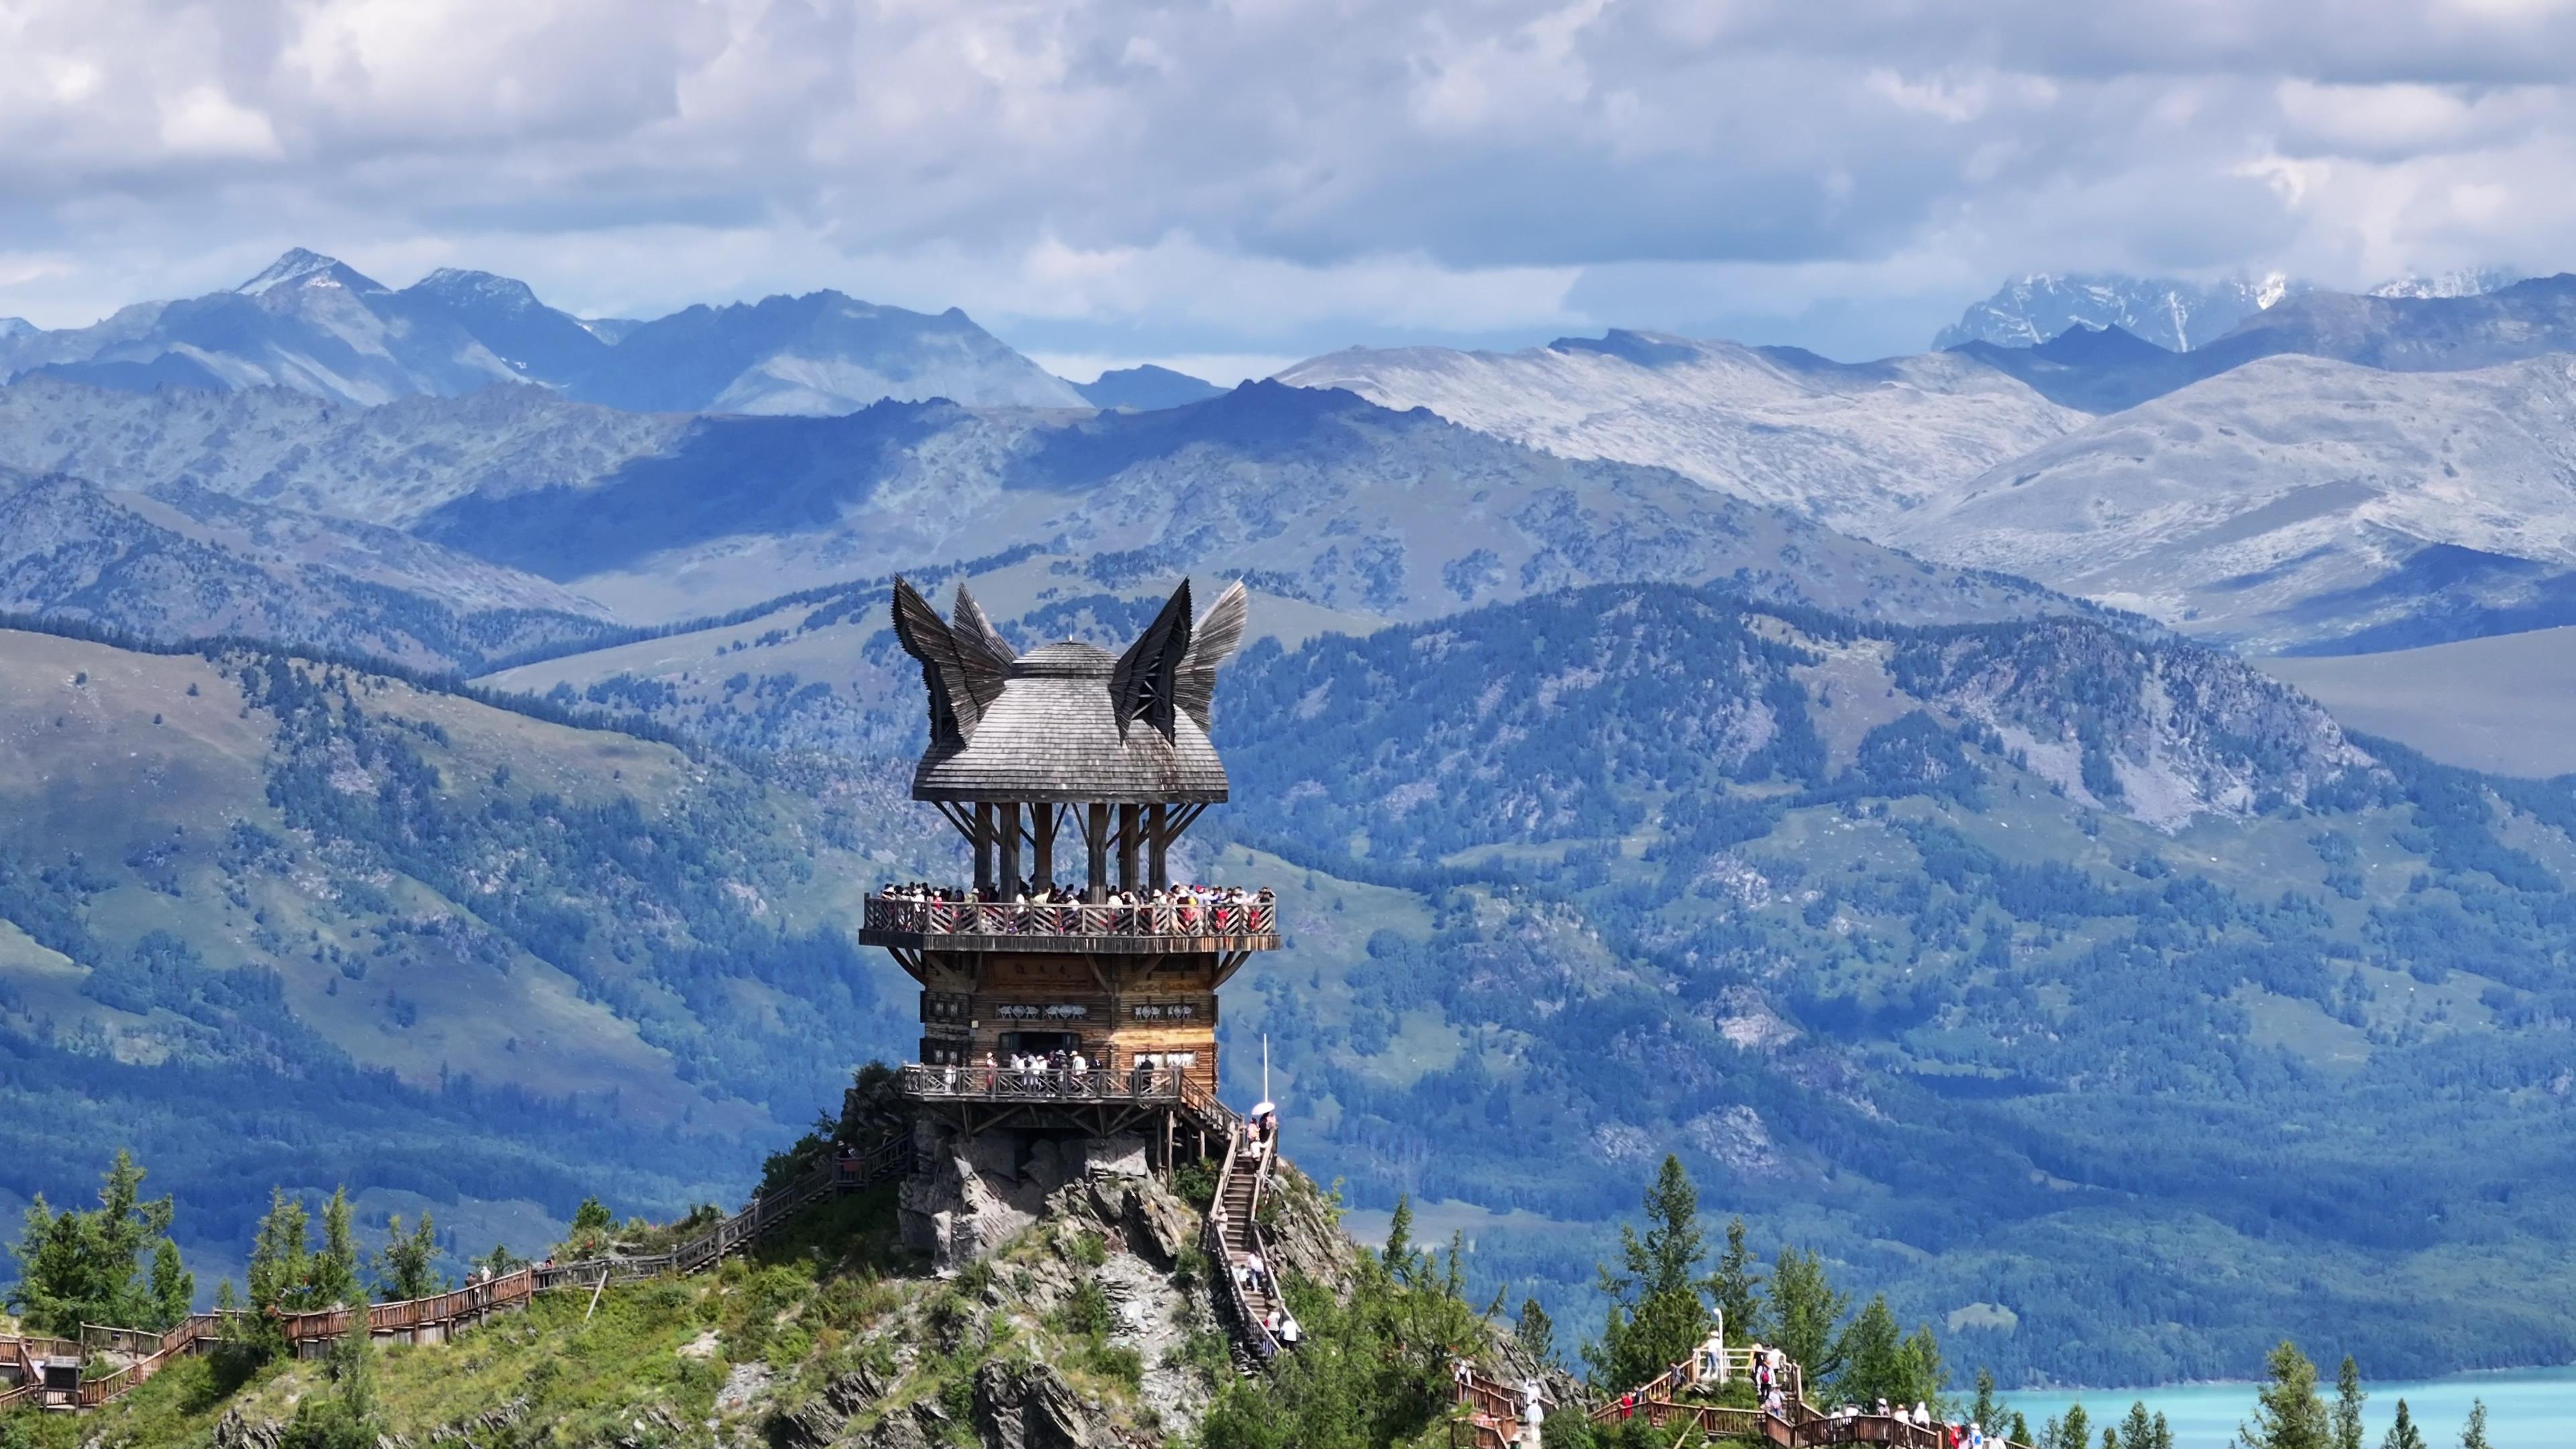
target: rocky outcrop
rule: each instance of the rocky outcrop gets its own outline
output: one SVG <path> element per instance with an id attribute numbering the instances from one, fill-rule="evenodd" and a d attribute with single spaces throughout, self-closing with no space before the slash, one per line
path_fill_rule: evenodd
<path id="1" fill-rule="evenodd" d="M 237 1405 L 218 1420 L 211 1433 L 212 1449 L 278 1449 L 284 1440 L 285 1424 L 261 1419 L 255 1420 L 246 1416 Z"/>
<path id="2" fill-rule="evenodd" d="M 899 1226 L 906 1246 L 931 1256 L 937 1270 L 946 1273 L 989 1253 L 1031 1226 L 1046 1211 L 1049 1197 L 1067 1185 L 1094 1178 L 1141 1179 L 1148 1176 L 1145 1141 L 1136 1137 L 1063 1141 L 1043 1139 L 1023 1145 L 1002 1134 L 966 1139 L 944 1125 L 916 1123 L 916 1171 L 901 1184 L 898 1195 Z"/>
<path id="3" fill-rule="evenodd" d="M 973 1425 L 983 1449 L 1104 1449 L 1118 1442 L 1105 1414 L 1074 1391 L 1053 1368 L 1041 1362 L 1019 1367 L 990 1361 L 977 1371 L 973 1384 Z"/>
<path id="4" fill-rule="evenodd" d="M 832 1377 L 814 1399 L 772 1418 L 768 1439 L 778 1449 L 823 1449 L 837 1440 L 851 1421 L 882 1397 L 887 1386 L 874 1372 L 864 1367 Z M 917 1423 L 911 1430 L 914 1439 L 922 1438 Z M 895 1419 L 911 1425 L 909 1416 L 897 1415 Z M 880 1439 L 887 1428 L 880 1425 Z"/>

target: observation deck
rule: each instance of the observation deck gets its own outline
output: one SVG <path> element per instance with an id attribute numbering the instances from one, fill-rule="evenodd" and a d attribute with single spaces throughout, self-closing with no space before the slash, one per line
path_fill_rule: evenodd
<path id="1" fill-rule="evenodd" d="M 970 952 L 1027 952 L 1057 949 L 1088 954 L 1161 955 L 1184 953 L 1233 953 L 1276 949 L 1281 945 L 1275 901 L 1217 902 L 1177 898 L 1134 904 L 983 903 L 875 895 L 866 900 L 860 937 L 862 944 L 892 948 Z"/>

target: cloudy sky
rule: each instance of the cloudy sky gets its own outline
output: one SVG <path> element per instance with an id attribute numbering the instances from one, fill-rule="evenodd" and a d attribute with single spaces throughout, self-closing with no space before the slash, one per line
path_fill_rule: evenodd
<path id="1" fill-rule="evenodd" d="M 2009 273 L 2105 268 L 2202 277 L 2283 270 L 2333 286 L 2474 264 L 2576 269 L 2576 0 L 1825 0 L 1194 0 L 1165 4 L 1054 0 L 0 0 L 0 311 L 54 327 L 92 321 L 124 302 L 238 283 L 290 244 L 328 251 L 397 286 L 440 264 L 519 275 L 552 302 L 590 315 L 652 315 L 681 305 L 827 287 L 923 309 L 960 305 L 1014 344 L 1080 377 L 1103 363 L 1172 358 L 1223 381 L 1338 345 L 1418 340 L 1504 346 L 1617 324 L 1804 344 L 1844 357 L 1909 350 Z"/>

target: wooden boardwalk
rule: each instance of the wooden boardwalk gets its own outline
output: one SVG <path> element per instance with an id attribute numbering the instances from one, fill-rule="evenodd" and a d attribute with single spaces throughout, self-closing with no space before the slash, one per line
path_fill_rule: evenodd
<path id="1" fill-rule="evenodd" d="M 754 1198 L 747 1208 L 663 1254 L 527 1266 L 430 1297 L 274 1316 L 291 1351 L 301 1356 L 362 1327 L 372 1337 L 434 1343 L 499 1311 L 525 1306 L 538 1293 L 566 1288 L 594 1292 L 608 1283 L 703 1271 L 748 1246 L 818 1201 L 875 1185 L 910 1169 L 910 1135 L 899 1132 L 865 1156 L 828 1161 L 802 1176 Z M 247 1314 L 195 1313 L 165 1332 L 87 1325 L 80 1340 L 0 1336 L 0 1376 L 16 1379 L 0 1395 L 0 1407 L 28 1404 L 55 1410 L 93 1409 L 143 1384 L 182 1355 L 201 1351 L 224 1338 L 228 1320 Z M 97 1373 L 91 1367 L 111 1362 L 116 1366 Z"/>
<path id="2" fill-rule="evenodd" d="M 1948 1441 L 1944 1424 L 1920 1425 L 1905 1417 L 1867 1413 L 1836 1415 L 1820 1409 L 1806 1399 L 1803 1368 L 1793 1361 L 1784 1365 L 1781 1412 L 1709 1403 L 1699 1396 L 1705 1391 L 1670 1371 L 1629 1393 L 1592 1405 L 1588 1415 L 1597 1424 L 1608 1425 L 1635 1417 L 1657 1428 L 1693 1427 L 1706 1437 L 1765 1443 L 1787 1449 L 1856 1444 L 1891 1445 L 1903 1449 L 1946 1449 Z M 1752 1368 L 1749 1349 L 1726 1349 L 1728 1374 L 1749 1380 Z M 1999 1434 L 1987 1434 L 1988 1449 L 2018 1449 Z"/>

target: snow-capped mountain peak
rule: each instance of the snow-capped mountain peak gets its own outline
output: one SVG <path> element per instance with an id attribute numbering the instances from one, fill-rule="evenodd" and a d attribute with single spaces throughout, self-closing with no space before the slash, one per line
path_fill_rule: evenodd
<path id="1" fill-rule="evenodd" d="M 0 341 L 5 341 L 20 337 L 33 335 L 41 329 L 19 317 L 0 317 Z"/>
<path id="2" fill-rule="evenodd" d="M 1941 330 L 1932 341 L 1935 349 L 1947 349 L 1976 341 L 2007 347 L 2032 347 L 2076 326 L 2117 327 L 2168 351 L 2183 352 L 2217 339 L 2244 319 L 2308 289 L 2306 285 L 2280 273 L 2208 283 L 2172 278 L 2140 278 L 2116 274 L 2065 274 L 2031 273 L 2007 283 L 1989 297 L 1966 308 L 1959 322 Z"/>
<path id="3" fill-rule="evenodd" d="M 283 286 L 338 286 L 363 294 L 381 294 L 389 289 L 336 259 L 299 247 L 290 250 L 256 276 L 233 290 L 242 295 L 261 296 Z"/>
<path id="4" fill-rule="evenodd" d="M 2440 299 L 2476 296 L 2500 290 L 2524 279 L 2520 272 L 2512 268 L 2483 266 L 2457 269 L 2433 274 L 2411 274 L 2384 282 L 2369 289 L 2367 295 L 2385 298 L 2420 299 Z"/>
<path id="5" fill-rule="evenodd" d="M 424 277 L 406 291 L 457 303 L 472 303 L 514 311 L 538 309 L 544 306 L 528 284 L 517 279 L 477 270 L 440 268 Z"/>

